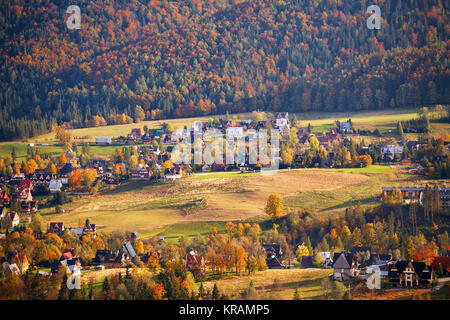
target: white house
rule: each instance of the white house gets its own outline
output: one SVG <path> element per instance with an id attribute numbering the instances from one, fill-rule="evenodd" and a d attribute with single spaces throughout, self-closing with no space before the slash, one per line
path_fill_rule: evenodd
<path id="1" fill-rule="evenodd" d="M 0 217 L 3 219 L 10 218 L 12 222 L 12 227 L 18 226 L 20 222 L 20 218 L 18 213 L 13 211 L 8 211 L 10 212 L 3 213 Z"/>
<path id="2" fill-rule="evenodd" d="M 288 130 L 290 130 L 289 123 L 289 117 L 288 112 L 284 112 L 286 113 L 278 113 L 275 122 L 276 126 L 280 129 L 281 132 L 283 132 L 287 129 Z"/>
<path id="3" fill-rule="evenodd" d="M 164 176 L 165 180 L 174 180 L 182 178 L 182 172 L 180 168 L 178 167 L 171 167 L 173 168 L 168 168 L 165 170 L 165 174 Z"/>
<path id="4" fill-rule="evenodd" d="M 333 262 L 331 254 L 331 252 L 320 252 L 320 254 L 322 257 L 326 268 L 331 268 Z"/>
<path id="5" fill-rule="evenodd" d="M 383 148 L 382 152 L 384 156 L 388 156 L 392 158 L 392 160 L 395 156 L 400 155 L 398 156 L 402 155 L 403 151 L 403 146 L 401 146 L 387 145 L 387 146 Z"/>
<path id="6" fill-rule="evenodd" d="M 59 180 L 51 180 L 50 183 L 49 188 L 51 193 L 55 193 L 61 191 L 62 185 L 62 181 L 58 179 Z"/>

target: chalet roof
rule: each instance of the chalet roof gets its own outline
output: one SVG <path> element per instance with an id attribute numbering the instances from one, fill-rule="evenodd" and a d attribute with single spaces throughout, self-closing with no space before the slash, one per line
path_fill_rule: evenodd
<path id="1" fill-rule="evenodd" d="M 389 265 L 389 277 L 396 277 L 400 275 L 410 264 L 419 277 L 423 279 L 431 279 L 431 274 L 430 269 L 424 262 L 406 261 L 398 261 L 394 264 Z"/>
<path id="2" fill-rule="evenodd" d="M 335 268 L 339 268 L 343 269 L 352 268 L 354 260 L 355 260 L 355 255 L 351 253 L 343 252 L 339 252 L 341 253 L 334 253 L 332 267 Z"/>

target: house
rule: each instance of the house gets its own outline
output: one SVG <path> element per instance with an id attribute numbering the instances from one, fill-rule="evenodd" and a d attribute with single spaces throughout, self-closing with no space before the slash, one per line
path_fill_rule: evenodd
<path id="1" fill-rule="evenodd" d="M 2 265 L 4 274 L 14 274 L 19 275 L 20 273 L 20 268 L 15 264 L 10 264 L 6 262 L 5 261 Z"/>
<path id="2" fill-rule="evenodd" d="M 29 202 L 33 201 L 32 192 L 31 194 L 31 189 L 19 187 L 12 190 L 11 197 L 13 201 L 17 201 L 21 203 L 24 202 Z"/>
<path id="3" fill-rule="evenodd" d="M 58 170 L 60 178 L 63 184 L 68 184 L 69 175 L 75 170 L 75 168 L 71 163 L 67 163 L 62 166 L 58 166 Z"/>
<path id="4" fill-rule="evenodd" d="M 261 246 L 265 249 L 266 253 L 266 263 L 269 269 L 277 269 L 285 267 L 283 263 L 282 262 L 282 250 L 280 245 L 278 244 L 264 244 Z"/>
<path id="5" fill-rule="evenodd" d="M 130 134 L 128 134 L 128 139 L 131 140 L 137 140 L 141 139 L 142 135 L 141 130 L 140 128 L 134 128 L 132 129 Z"/>
<path id="6" fill-rule="evenodd" d="M 52 175 L 49 169 L 35 169 L 37 170 L 33 173 L 35 174 L 30 175 L 30 179 L 33 181 L 34 185 L 41 186 L 47 186 L 49 185 L 52 178 Z"/>
<path id="7" fill-rule="evenodd" d="M 324 262 L 325 269 L 326 268 L 331 268 L 332 266 L 333 261 L 332 259 L 331 252 L 319 252 L 320 256 L 321 255 Z"/>
<path id="8" fill-rule="evenodd" d="M 186 258 L 186 270 L 192 271 L 192 270 L 196 268 L 200 268 L 202 272 L 204 272 L 206 264 L 205 265 L 205 260 L 203 256 L 195 253 L 194 251 L 190 251 Z"/>
<path id="9" fill-rule="evenodd" d="M 288 132 L 290 130 L 289 125 L 289 113 L 287 112 L 281 112 L 276 115 L 275 124 L 278 129 L 280 129 L 281 132 L 284 132 L 287 128 Z"/>
<path id="10" fill-rule="evenodd" d="M 404 199 L 420 199 L 425 189 L 424 187 L 382 187 L 382 192 L 381 196 L 384 197 L 388 196 L 392 191 L 398 190 L 401 192 L 403 200 Z"/>
<path id="11" fill-rule="evenodd" d="M 21 211 L 24 212 L 29 212 L 27 213 L 33 212 L 37 212 L 38 208 L 38 206 L 37 201 L 27 201 L 25 202 L 21 202 Z"/>
<path id="12" fill-rule="evenodd" d="M 382 192 L 381 196 L 383 197 L 387 196 L 391 192 L 395 190 L 399 190 L 402 194 L 402 198 L 408 202 L 415 199 L 419 199 L 420 204 L 422 204 L 422 197 L 426 187 L 382 187 Z M 450 187 L 439 187 L 440 202 L 441 208 L 445 209 L 450 208 Z"/>
<path id="13" fill-rule="evenodd" d="M 402 146 L 387 145 L 387 146 L 382 149 L 382 153 L 384 158 L 388 158 L 392 160 L 396 157 L 400 157 L 402 155 L 404 147 Z"/>
<path id="14" fill-rule="evenodd" d="M 152 135 L 155 137 L 153 138 L 158 138 L 163 135 L 166 134 L 166 129 L 162 128 L 158 128 L 156 129 L 151 129 L 152 131 Z"/>
<path id="15" fill-rule="evenodd" d="M 346 122 L 340 122 L 339 125 L 339 129 L 341 133 L 350 133 L 352 132 L 351 123 L 349 120 Z"/>
<path id="16" fill-rule="evenodd" d="M 431 266 L 427 266 L 424 262 L 404 261 L 398 261 L 394 264 L 390 264 L 388 274 L 388 279 L 392 286 L 397 287 L 411 288 L 412 287 L 427 287 L 431 285 L 432 279 L 432 270 Z"/>
<path id="17" fill-rule="evenodd" d="M 249 171 L 249 165 L 245 163 L 243 163 L 239 165 L 239 169 L 241 173 L 244 173 Z"/>
<path id="18" fill-rule="evenodd" d="M 150 180 L 152 174 L 150 169 L 148 166 L 144 166 L 140 164 L 132 171 L 131 176 L 131 180 Z"/>
<path id="19" fill-rule="evenodd" d="M 326 136 L 323 136 L 318 138 L 319 144 L 320 147 L 324 147 L 326 150 L 331 142 L 330 138 Z"/>
<path id="20" fill-rule="evenodd" d="M 50 181 L 49 188 L 51 193 L 55 193 L 61 191 L 62 185 L 62 181 L 58 179 L 56 180 L 54 179 Z"/>
<path id="21" fill-rule="evenodd" d="M 110 138 L 96 138 L 96 144 L 99 145 L 110 145 L 112 143 L 112 139 Z"/>
<path id="22" fill-rule="evenodd" d="M 65 228 L 64 223 L 60 222 L 51 222 L 49 228 L 49 232 L 57 234 L 62 234 L 64 232 Z"/>
<path id="23" fill-rule="evenodd" d="M 67 255 L 69 257 L 65 257 L 65 255 L 61 256 L 60 260 L 56 260 L 52 263 L 51 268 L 51 273 L 58 273 L 60 267 L 67 267 L 67 273 L 74 275 L 80 274 L 81 270 L 81 261 L 79 257 L 75 257 Z"/>
<path id="24" fill-rule="evenodd" d="M 357 275 L 357 262 L 355 254 L 344 252 L 334 253 L 332 267 L 334 270 L 334 278 L 340 281 L 347 280 Z"/>
<path id="25" fill-rule="evenodd" d="M 14 264 L 17 265 L 21 272 L 22 273 L 29 269 L 29 262 L 25 253 L 18 253 L 14 255 L 10 261 L 10 264 Z"/>
<path id="26" fill-rule="evenodd" d="M 103 265 L 107 268 L 117 268 L 124 267 L 127 265 L 129 258 L 124 252 L 108 250 L 97 250 L 96 255 L 93 261 L 94 263 Z"/>
<path id="27" fill-rule="evenodd" d="M 82 234 L 83 235 L 91 234 L 94 235 L 95 238 L 96 234 L 96 225 L 94 224 L 89 224 L 87 221 L 83 229 Z"/>
<path id="28" fill-rule="evenodd" d="M 167 180 L 174 180 L 182 178 L 182 171 L 180 167 L 176 166 L 175 167 L 167 168 L 165 170 L 164 175 L 164 179 Z"/>
<path id="29" fill-rule="evenodd" d="M 438 256 L 439 257 L 435 257 L 431 266 L 432 266 L 432 270 L 438 274 L 442 275 L 443 276 L 448 276 L 450 273 L 450 257 Z"/>
<path id="30" fill-rule="evenodd" d="M 18 213 L 14 211 L 9 211 L 7 212 L 2 214 L 1 217 L 2 219 L 6 219 L 7 218 L 11 219 L 12 225 L 12 227 L 18 226 L 20 222 L 20 218 Z"/>

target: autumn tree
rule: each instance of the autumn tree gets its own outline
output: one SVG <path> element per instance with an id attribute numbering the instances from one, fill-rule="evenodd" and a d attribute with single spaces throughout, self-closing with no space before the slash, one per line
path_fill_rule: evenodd
<path id="1" fill-rule="evenodd" d="M 304 256 L 310 256 L 310 253 L 308 249 L 305 245 L 301 245 L 297 247 L 296 254 L 297 258 L 300 263 L 300 265 Z"/>
<path id="2" fill-rule="evenodd" d="M 67 159 L 65 155 L 66 154 L 61 154 L 59 158 L 60 165 L 61 164 L 65 164 L 67 163 Z"/>
<path id="3" fill-rule="evenodd" d="M 34 173 L 38 167 L 38 166 L 35 160 L 33 159 L 28 159 L 26 163 L 24 169 L 26 175 L 30 175 Z"/>
<path id="4" fill-rule="evenodd" d="M 409 237 L 406 241 L 405 247 L 404 250 L 404 256 L 406 260 L 412 260 L 413 257 L 415 252 L 414 244 L 412 239 L 410 238 Z"/>
<path id="5" fill-rule="evenodd" d="M 265 208 L 265 213 L 269 215 L 272 219 L 274 219 L 282 215 L 283 211 L 283 206 L 281 198 L 278 194 L 271 194 L 268 199 Z"/>
<path id="6" fill-rule="evenodd" d="M 55 128 L 56 134 L 56 138 L 60 143 L 66 147 L 70 147 L 70 146 L 73 142 L 73 138 L 70 132 L 62 127 L 59 126 Z"/>
<path id="7" fill-rule="evenodd" d="M 78 169 L 76 169 L 72 174 L 70 178 L 69 179 L 69 183 L 70 187 L 74 190 L 80 189 L 83 177 L 83 176 L 80 170 Z"/>
<path id="8" fill-rule="evenodd" d="M 97 170 L 95 169 L 86 169 L 83 171 L 82 178 L 82 184 L 87 188 L 91 188 L 91 187 L 97 178 L 98 177 Z"/>

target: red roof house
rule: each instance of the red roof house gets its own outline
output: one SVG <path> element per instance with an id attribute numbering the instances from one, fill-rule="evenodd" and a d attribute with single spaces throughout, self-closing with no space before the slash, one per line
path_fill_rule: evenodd
<path id="1" fill-rule="evenodd" d="M 187 255 L 186 262 L 186 269 L 189 270 L 189 271 L 194 269 L 195 268 L 200 268 L 203 272 L 205 269 L 205 261 L 203 256 L 201 255 L 196 254 L 194 251 L 192 251 Z"/>

